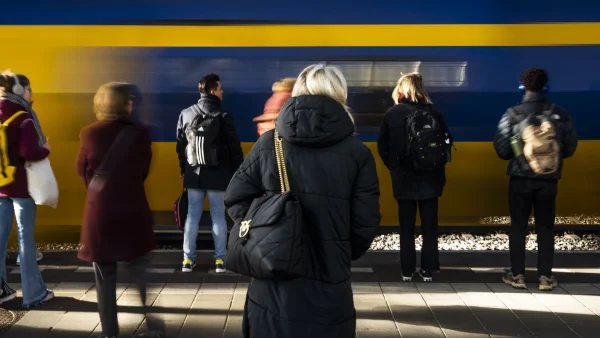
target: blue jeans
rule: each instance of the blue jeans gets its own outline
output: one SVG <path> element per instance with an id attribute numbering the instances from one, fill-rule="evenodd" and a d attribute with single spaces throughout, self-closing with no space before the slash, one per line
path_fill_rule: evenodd
<path id="1" fill-rule="evenodd" d="M 196 260 L 196 243 L 199 227 L 199 223 L 202 215 L 205 195 L 208 195 L 211 219 L 212 219 L 212 232 L 215 249 L 215 259 L 224 259 L 226 254 L 227 240 L 227 225 L 225 217 L 225 207 L 224 203 L 225 191 L 221 191 L 198 189 L 188 189 L 188 212 L 185 224 L 183 249 L 184 253 L 184 259 Z"/>
<path id="2" fill-rule="evenodd" d="M 12 225 L 13 211 L 16 216 L 19 245 L 21 283 L 23 298 L 23 306 L 27 308 L 36 305 L 46 297 L 47 293 L 47 288 L 42 278 L 36 259 L 36 248 L 34 238 L 34 228 L 36 216 L 36 205 L 32 198 L 10 198 L 4 197 L 0 199 L 0 271 L 2 278 L 1 284 L 3 287 L 6 282 L 6 255 L 9 237 L 12 229 Z"/>

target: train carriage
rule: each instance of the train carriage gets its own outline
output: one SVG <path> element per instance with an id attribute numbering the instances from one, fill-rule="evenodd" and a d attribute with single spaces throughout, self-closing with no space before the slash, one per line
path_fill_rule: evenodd
<path id="1" fill-rule="evenodd" d="M 348 102 L 357 123 L 358 137 L 375 152 L 381 186 L 382 225 L 391 228 L 398 225 L 397 206 L 393 199 L 389 174 L 376 153 L 376 142 L 383 113 L 393 104 L 390 94 L 401 72 L 421 71 L 433 101 L 444 114 L 457 142 L 447 171 L 448 183 L 440 204 L 440 227 L 471 226 L 475 230 L 485 226 L 480 217 L 508 215 L 506 163 L 498 159 L 491 143 L 499 117 L 522 97 L 517 90 L 519 74 L 528 67 L 543 67 L 550 73 L 550 98 L 571 112 L 581 140 L 577 154 L 566 162 L 558 200 L 558 214 L 595 214 L 600 197 L 600 160 L 596 157 L 600 144 L 600 118 L 595 100 L 600 96 L 599 66 L 600 44 L 600 2 L 576 1 L 567 7 L 557 1 L 499 2 L 429 0 L 409 4 L 379 0 L 368 2 L 313 1 L 290 4 L 268 0 L 207 2 L 177 1 L 79 2 L 58 0 L 38 3 L 10 2 L 3 5 L 2 29 L 5 34 L 0 52 L 0 66 L 27 75 L 32 80 L 36 110 L 52 145 L 51 160 L 60 186 L 59 208 L 39 207 L 37 223 L 49 231 L 78 232 L 85 193 L 74 167 L 80 128 L 94 120 L 91 98 L 101 82 L 123 80 L 136 83 L 143 94 L 138 117 L 153 128 L 153 163 L 147 183 L 147 195 L 159 228 L 173 225 L 172 206 L 181 189 L 174 144 L 176 122 L 180 111 L 198 100 L 197 81 L 208 72 L 220 74 L 225 92 L 224 106 L 232 112 L 246 154 L 258 137 L 252 118 L 260 114 L 275 80 L 296 75 L 309 63 L 324 62 L 339 65 L 349 81 Z"/>

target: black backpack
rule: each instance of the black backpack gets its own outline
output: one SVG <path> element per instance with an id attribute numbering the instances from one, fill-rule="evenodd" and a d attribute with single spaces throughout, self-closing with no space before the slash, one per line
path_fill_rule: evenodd
<path id="1" fill-rule="evenodd" d="M 186 148 L 186 158 L 191 167 L 196 167 L 198 166 L 211 167 L 218 165 L 218 156 L 219 142 L 218 138 L 220 129 L 220 114 L 212 115 L 203 113 L 196 104 L 190 108 L 197 114 L 187 127 L 185 133 L 188 144 Z"/>
<path id="2" fill-rule="evenodd" d="M 447 161 L 449 146 L 446 142 L 447 138 L 441 124 L 434 116 L 429 108 L 424 109 L 419 107 L 408 116 L 406 122 L 407 148 L 407 154 L 412 156 L 413 162 L 413 169 L 416 171 L 429 171 L 444 165 Z"/>

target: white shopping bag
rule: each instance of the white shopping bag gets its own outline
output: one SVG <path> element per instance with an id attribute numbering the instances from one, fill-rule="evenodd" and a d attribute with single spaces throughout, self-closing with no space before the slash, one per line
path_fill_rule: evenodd
<path id="1" fill-rule="evenodd" d="M 28 184 L 28 190 L 30 195 L 37 205 L 45 205 L 53 208 L 57 207 L 59 193 L 56 179 L 55 177 L 48 158 L 43 160 L 34 162 L 26 162 L 25 166 Z"/>

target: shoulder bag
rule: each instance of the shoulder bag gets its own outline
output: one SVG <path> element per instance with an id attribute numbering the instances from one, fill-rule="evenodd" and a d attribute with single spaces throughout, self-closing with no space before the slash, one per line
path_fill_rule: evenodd
<path id="1" fill-rule="evenodd" d="M 287 172 L 284 159 L 282 141 L 276 130 L 274 136 L 275 153 L 281 189 L 281 193 L 277 193 L 260 197 L 253 200 L 245 217 L 241 220 L 237 221 L 231 232 L 228 243 L 228 252 L 226 257 L 225 266 L 228 270 L 257 279 L 286 279 L 303 276 L 304 272 L 303 257 L 303 249 L 305 245 L 305 231 L 303 224 L 302 209 L 299 201 L 290 190 Z"/>

